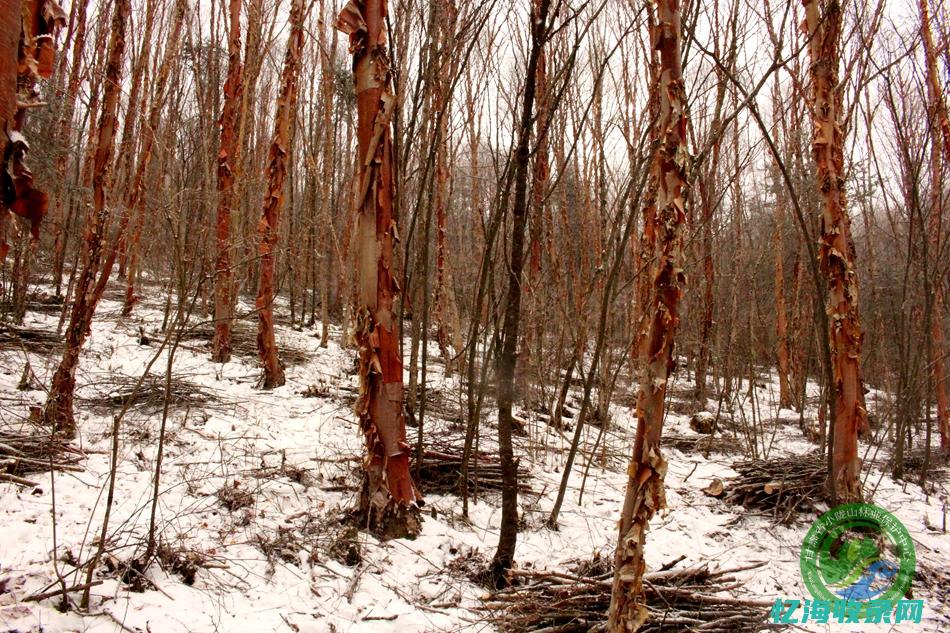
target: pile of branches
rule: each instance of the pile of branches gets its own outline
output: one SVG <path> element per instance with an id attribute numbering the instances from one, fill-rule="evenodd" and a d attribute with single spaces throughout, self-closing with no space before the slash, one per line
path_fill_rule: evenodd
<path id="1" fill-rule="evenodd" d="M 257 335 L 256 326 L 244 321 L 234 320 L 231 327 L 231 348 L 234 355 L 246 360 L 258 358 Z M 280 361 L 286 366 L 303 364 L 309 361 L 311 356 L 308 352 L 291 346 L 284 342 L 280 342 L 279 351 Z M 203 326 L 189 329 L 184 332 L 181 338 L 182 342 L 195 342 L 200 343 L 202 348 L 211 349 L 214 333 L 213 327 Z M 193 345 L 190 349 L 194 349 Z"/>
<path id="2" fill-rule="evenodd" d="M 827 464 L 820 452 L 813 452 L 809 454 L 769 460 L 751 460 L 734 462 L 732 466 L 739 474 L 726 484 L 725 501 L 747 508 L 770 511 L 774 519 L 787 524 L 799 513 L 815 511 L 815 502 L 828 501 L 827 480 Z"/>
<path id="3" fill-rule="evenodd" d="M 929 463 L 923 446 L 912 449 L 906 450 L 903 457 L 903 466 L 905 473 L 917 476 L 923 475 L 925 463 L 927 467 L 927 479 L 936 482 L 947 480 L 948 476 L 947 468 L 950 464 L 950 455 L 936 448 L 930 450 Z M 887 462 L 885 467 L 889 470 L 893 470 L 895 458 L 891 457 Z"/>
<path id="4" fill-rule="evenodd" d="M 54 436 L 41 426 L 30 423 L 25 423 L 20 426 L 4 425 L 0 430 L 0 481 L 6 481 L 26 486 L 35 486 L 39 484 L 27 478 L 30 474 L 46 472 L 50 470 L 81 472 L 83 468 L 80 464 L 86 457 L 83 452 L 61 437 Z"/>
<path id="5" fill-rule="evenodd" d="M 63 306 L 63 297 L 58 297 L 42 292 L 30 293 L 26 296 L 25 307 L 28 313 L 59 314 L 62 310 Z M 5 301 L 0 304 L 0 311 L 10 313 L 13 309 L 13 305 L 11 301 Z"/>
<path id="6" fill-rule="evenodd" d="M 93 410 L 105 414 L 120 410 L 127 405 L 141 408 L 150 413 L 155 413 L 163 409 L 166 396 L 166 380 L 164 374 L 148 373 L 139 385 L 139 376 L 110 375 L 104 382 L 84 387 L 84 391 L 92 389 L 93 395 L 83 395 L 80 399 Z M 190 407 L 197 406 L 205 407 L 220 400 L 215 393 L 201 386 L 178 377 L 172 376 L 168 397 L 170 405 Z"/>
<path id="7" fill-rule="evenodd" d="M 601 566 L 594 564 L 573 573 L 546 571 L 514 570 L 510 572 L 513 579 L 522 583 L 490 594 L 481 608 L 489 613 L 488 620 L 500 630 L 512 633 L 535 631 L 566 633 L 602 630 L 606 622 L 611 597 L 612 571 L 603 571 Z M 698 630 L 726 633 L 760 630 L 768 626 L 766 620 L 773 602 L 735 598 L 724 594 L 740 587 L 734 574 L 762 566 L 765 562 L 748 566 L 728 569 L 711 570 L 705 565 L 675 570 L 665 569 L 645 575 L 644 586 L 650 618 L 639 631 L 651 633 L 673 631 Z"/>
<path id="8" fill-rule="evenodd" d="M 699 453 L 706 455 L 710 453 L 733 454 L 742 452 L 742 443 L 735 438 L 731 438 L 720 435 L 692 435 L 664 434 L 662 441 L 663 445 L 680 451 L 685 454 Z"/>
<path id="9" fill-rule="evenodd" d="M 0 348 L 14 350 L 25 349 L 28 353 L 41 354 L 49 354 L 61 350 L 63 338 L 55 332 L 50 330 L 20 327 L 4 324 L 0 329 Z"/>
<path id="10" fill-rule="evenodd" d="M 411 471 L 424 493 L 439 494 L 462 494 L 466 482 L 462 478 L 463 450 L 444 446 L 441 450 L 433 448 L 424 451 L 421 466 L 417 466 L 417 459 L 414 455 L 411 465 Z M 468 493 L 473 494 L 486 491 L 502 491 L 502 469 L 499 459 L 495 456 L 482 452 L 477 453 L 473 451 L 469 462 Z M 530 476 L 529 471 L 519 465 L 518 472 L 518 492 L 530 495 L 533 491 L 527 482 Z"/>

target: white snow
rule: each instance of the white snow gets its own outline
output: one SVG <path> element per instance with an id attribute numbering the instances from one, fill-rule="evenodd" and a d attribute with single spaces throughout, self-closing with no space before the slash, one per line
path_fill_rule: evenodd
<path id="1" fill-rule="evenodd" d="M 205 406 L 171 408 L 157 521 L 162 544 L 197 553 L 205 562 L 191 587 L 176 573 L 152 564 L 147 573 L 155 588 L 133 593 L 101 564 L 89 614 L 56 611 L 56 599 L 23 603 L 25 597 L 55 587 L 52 493 L 55 484 L 56 567 L 70 585 L 82 583 L 70 562 L 89 559 L 101 528 L 109 468 L 112 416 L 92 409 L 82 399 L 102 393 L 111 375 L 138 378 L 159 346 L 162 314 L 157 296 L 125 321 L 118 319 L 119 304 L 104 299 L 80 363 L 76 404 L 80 446 L 88 453 L 84 472 L 30 475 L 41 484 L 35 489 L 0 482 L 0 584 L 0 631 L 118 631 L 184 632 L 335 631 L 344 632 L 493 631 L 479 605 L 485 590 L 448 569 L 453 560 L 477 551 L 488 560 L 494 552 L 501 512 L 492 494 L 471 502 L 468 522 L 461 518 L 461 501 L 453 496 L 428 495 L 419 538 L 381 543 L 362 532 L 363 563 L 348 567 L 327 554 L 341 511 L 353 506 L 362 445 L 353 414 L 341 397 L 356 389 L 351 351 L 338 347 L 339 331 L 333 331 L 329 348 L 321 349 L 315 332 L 278 327 L 278 343 L 307 351 L 309 362 L 287 366 L 287 385 L 268 393 L 255 387 L 260 373 L 254 358 L 237 358 L 223 366 L 212 364 L 200 341 L 188 341 L 175 353 L 174 374 L 217 396 Z M 767 560 L 766 566 L 740 574 L 743 584 L 733 595 L 766 599 L 806 597 L 798 568 L 799 547 L 811 521 L 807 518 L 787 527 L 701 493 L 713 478 L 728 479 L 733 456 L 688 454 L 666 448 L 668 509 L 654 518 L 648 540 L 648 565 L 654 569 L 685 554 L 682 566 L 704 562 L 727 567 Z M 612 554 L 633 427 L 632 411 L 615 405 L 605 443 L 592 451 L 598 428 L 587 429 L 556 532 L 543 527 L 559 484 L 568 440 L 529 415 L 529 435 L 516 440 L 522 462 L 531 472 L 533 493 L 519 498 L 528 528 L 518 536 L 518 566 L 560 570 L 572 559 Z M 142 553 L 149 522 L 151 488 L 161 411 L 133 407 L 123 421 L 115 502 L 110 523 L 107 559 L 127 562 Z M 873 465 L 865 469 L 869 489 L 877 486 L 873 501 L 897 515 L 916 539 L 918 564 L 945 570 L 950 562 L 950 537 L 942 531 L 948 490 L 928 497 L 917 484 L 896 482 Z M 22 349 L 0 349 L 0 422 L 13 423 L 44 402 L 44 391 L 17 391 L 24 361 Z M 928 601 L 922 625 L 899 625 L 900 632 L 950 630 L 945 587 L 935 594 L 919 586 L 915 595 Z M 803 454 L 814 449 L 792 423 L 770 428 L 763 451 L 770 455 Z M 798 412 L 777 410 L 777 383 L 768 381 L 757 393 L 756 411 L 766 418 L 797 418 Z M 228 512 L 215 495 L 221 486 L 234 484 L 253 495 L 253 506 Z M 29 361 L 41 384 L 48 385 L 59 357 L 30 354 Z M 458 379 L 444 379 L 440 364 L 430 362 L 429 387 L 457 395 Z M 670 413 L 664 430 L 690 436 L 689 416 Z M 29 314 L 26 327 L 55 330 L 58 315 Z M 480 448 L 494 450 L 492 416 L 485 416 Z M 270 561 L 260 546 L 282 535 L 289 536 Z M 279 472 L 281 464 L 305 469 L 302 484 Z M 312 385 L 323 385 L 330 397 L 305 397 L 300 393 Z M 589 457 L 593 456 L 582 504 L 577 504 L 582 478 Z M 149 347 L 138 344 L 139 324 L 151 336 Z M 427 429 L 446 430 L 449 422 L 428 420 Z M 164 353 L 150 371 L 163 375 Z M 850 630 L 844 625 L 809 630 Z M 751 416 L 751 402 L 740 413 Z"/>

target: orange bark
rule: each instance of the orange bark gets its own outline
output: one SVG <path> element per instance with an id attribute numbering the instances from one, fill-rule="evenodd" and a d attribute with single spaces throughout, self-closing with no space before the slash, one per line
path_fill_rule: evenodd
<path id="1" fill-rule="evenodd" d="M 220 147 L 217 159 L 218 199 L 215 233 L 217 250 L 215 264 L 214 289 L 214 308 L 215 330 L 212 347 L 212 361 L 226 363 L 231 358 L 231 321 L 233 317 L 232 299 L 231 242 L 231 209 L 235 201 L 235 190 L 234 175 L 241 158 L 241 138 L 237 129 L 238 112 L 242 101 L 243 84 L 241 54 L 240 18 L 241 0 L 229 0 L 229 16 L 230 28 L 228 40 L 229 61 L 226 82 L 224 88 L 224 102 L 220 122 Z"/>
<path id="2" fill-rule="evenodd" d="M 658 114 L 654 124 L 658 146 L 652 159 L 651 176 L 656 185 L 656 200 L 648 202 L 642 247 L 649 262 L 649 300 L 644 309 L 644 328 L 639 337 L 640 383 L 637 404 L 637 429 L 621 519 L 609 615 L 608 630 L 615 632 L 635 631 L 647 618 L 643 586 L 645 537 L 649 522 L 656 510 L 665 506 L 664 480 L 666 464 L 659 449 L 668 379 L 674 369 L 673 348 L 679 317 L 678 308 L 685 284 L 683 242 L 688 192 L 687 110 L 681 63 L 681 5 L 679 0 L 652 0 L 656 15 L 649 25 L 653 49 L 659 53 L 656 81 L 651 88 L 657 100 Z"/>
<path id="3" fill-rule="evenodd" d="M 157 77 L 147 120 L 142 129 L 142 146 L 125 204 L 125 213 L 121 221 L 118 240 L 119 249 L 126 241 L 127 227 L 133 215 L 135 221 L 127 249 L 128 259 L 126 281 L 126 290 L 122 314 L 126 316 L 130 315 L 138 299 L 135 288 L 138 265 L 138 248 L 144 223 L 145 207 L 145 180 L 152 157 L 165 100 L 165 92 L 170 73 L 177 55 L 179 41 L 187 8 L 187 0 L 177 0 L 172 26 Z M 118 250 L 114 249 L 106 268 L 111 268 Z"/>
<path id="4" fill-rule="evenodd" d="M 862 404 L 863 394 L 860 376 L 860 361 L 862 334 L 858 311 L 858 286 L 850 237 L 850 226 L 845 197 L 842 119 L 842 96 L 838 75 L 842 10 L 836 0 L 803 0 L 805 11 L 805 27 L 809 36 L 811 91 L 811 112 L 814 128 L 812 150 L 817 172 L 817 183 L 822 199 L 819 262 L 828 284 L 827 312 L 829 316 L 829 340 L 831 349 L 834 392 L 833 440 L 832 471 L 828 477 L 838 500 L 844 503 L 862 498 L 859 479 L 860 464 L 857 453 L 858 430 L 867 425 L 866 412 Z"/>
<path id="5" fill-rule="evenodd" d="M 272 307 L 275 296 L 274 281 L 274 258 L 279 232 L 279 221 L 284 202 L 284 192 L 291 142 L 291 118 L 296 108 L 300 63 L 303 47 L 304 0 L 294 0 L 290 16 L 291 31 L 284 60 L 280 91 L 275 119 L 275 128 L 269 152 L 267 168 L 265 174 L 268 184 L 268 191 L 265 195 L 262 217 L 257 227 L 259 240 L 258 251 L 260 258 L 260 275 L 256 305 L 259 318 L 257 340 L 259 354 L 264 370 L 263 387 L 268 390 L 285 384 L 283 368 L 280 362 L 275 339 Z"/>
<path id="6" fill-rule="evenodd" d="M 414 532 L 419 526 L 411 509 L 421 497 L 412 481 L 409 469 L 410 448 L 406 442 L 403 402 L 403 369 L 393 308 L 398 289 L 395 277 L 394 245 L 397 239 L 393 200 L 394 193 L 391 119 L 395 105 L 385 34 L 386 0 L 350 0 L 338 16 L 335 27 L 349 36 L 357 103 L 357 119 L 356 236 L 358 293 L 353 336 L 358 347 L 361 386 L 356 408 L 367 449 L 360 506 L 369 528 L 379 531 Z"/>
<path id="7" fill-rule="evenodd" d="M 62 360 L 54 375 L 44 411 L 44 419 L 58 433 L 68 436 L 74 435 L 73 396 L 75 385 L 75 374 L 81 349 L 89 333 L 94 312 L 109 271 L 103 271 L 103 279 L 93 287 L 101 268 L 105 233 L 110 214 L 105 198 L 111 173 L 125 44 L 125 30 L 131 11 L 129 0 L 117 0 L 113 12 L 107 60 L 105 88 L 92 167 L 93 204 L 86 217 L 83 236 L 85 245 L 82 268 L 75 285 L 75 298 L 66 335 L 66 346 Z"/>
<path id="8" fill-rule="evenodd" d="M 927 75 L 928 98 L 930 102 L 930 114 L 934 127 L 931 143 L 931 205 L 928 221 L 928 231 L 933 252 L 937 254 L 941 253 L 943 233 L 942 221 L 943 211 L 943 161 L 950 163 L 950 125 L 938 74 L 935 49 L 930 24 L 928 0 L 919 0 L 922 39 L 924 46 Z M 944 358 L 945 344 L 942 325 L 943 313 L 943 296 L 941 283 L 934 285 L 931 333 L 931 367 L 936 399 L 938 426 L 941 438 L 941 447 L 945 450 L 950 450 L 950 399 L 947 392 Z"/>
<path id="9" fill-rule="evenodd" d="M 32 241 L 38 240 L 40 225 L 48 209 L 48 195 L 34 186 L 33 174 L 26 164 L 26 157 L 30 149 L 26 138 L 22 135 L 28 107 L 40 101 L 40 95 L 35 83 L 41 78 L 50 76 L 53 68 L 56 33 L 66 24 L 66 15 L 55 0 L 22 0 L 4 8 L 3 40 L 0 44 L 0 51 L 3 55 L 0 94 L 0 156 L 3 181 L 0 220 L 0 264 L 10 249 L 4 238 L 8 211 L 29 221 Z"/>

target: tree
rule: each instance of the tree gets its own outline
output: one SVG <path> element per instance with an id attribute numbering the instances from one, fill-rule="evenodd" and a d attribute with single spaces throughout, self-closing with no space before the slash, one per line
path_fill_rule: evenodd
<path id="1" fill-rule="evenodd" d="M 548 33 L 548 16 L 551 0 L 538 0 L 532 7 L 530 48 L 515 151 L 513 170 L 514 197 L 511 208 L 512 223 L 510 252 L 507 270 L 507 292 L 501 338 L 501 348 L 497 371 L 498 433 L 499 453 L 502 471 L 502 514 L 498 546 L 491 564 L 491 574 L 497 587 L 505 584 L 507 572 L 513 563 L 518 531 L 517 478 L 517 462 L 514 457 L 512 444 L 514 385 L 521 314 L 522 288 L 522 277 L 525 261 L 525 242 L 528 214 L 528 173 L 530 158 L 530 141 L 538 75 L 538 65 Z"/>
<path id="2" fill-rule="evenodd" d="M 106 231 L 111 214 L 106 200 L 112 164 L 125 46 L 125 31 L 131 11 L 130 0 L 115 0 L 107 57 L 106 80 L 92 166 L 93 202 L 87 213 L 83 234 L 84 246 L 82 268 L 75 286 L 75 297 L 66 334 L 66 345 L 62 359 L 53 377 L 44 410 L 44 419 L 56 433 L 69 437 L 75 435 L 75 423 L 73 415 L 73 398 L 75 387 L 75 373 L 82 347 L 89 334 L 94 313 L 112 268 L 101 266 Z"/>
<path id="3" fill-rule="evenodd" d="M 237 128 L 237 121 L 243 97 L 243 72 L 241 58 L 240 12 L 242 0 L 229 0 L 228 65 L 227 77 L 224 87 L 224 103 L 220 120 L 220 147 L 217 158 L 217 177 L 218 199 L 215 228 L 216 250 L 214 285 L 214 308 L 215 330 L 212 345 L 212 361 L 221 363 L 228 362 L 231 356 L 231 322 L 233 318 L 231 255 L 231 213 L 235 200 L 235 172 L 241 161 L 241 138 Z"/>
<path id="4" fill-rule="evenodd" d="M 275 340 L 272 307 L 275 296 L 274 281 L 274 256 L 279 235 L 279 221 L 284 199 L 284 190 L 291 144 L 291 120 L 296 107 L 300 62 L 303 46 L 304 0 L 294 0 L 289 19 L 291 27 L 281 78 L 274 133 L 270 147 L 266 172 L 268 187 L 264 200 L 263 214 L 257 228 L 259 237 L 260 275 L 256 306 L 259 318 L 257 341 L 260 358 L 264 368 L 263 387 L 268 390 L 286 383 Z"/>
<path id="5" fill-rule="evenodd" d="M 2 213 L 0 213 L 0 265 L 5 258 L 9 248 L 3 236 L 8 216 L 7 210 L 29 221 L 32 247 L 39 238 L 39 228 L 48 207 L 48 195 L 34 186 L 33 173 L 25 163 L 30 147 L 23 133 L 28 108 L 40 101 L 36 83 L 40 78 L 49 77 L 53 71 L 55 39 L 58 32 L 66 23 L 66 17 L 61 7 L 53 0 L 16 0 L 9 6 L 5 7 L 3 20 L 0 24 L 0 54 L 2 58 L 0 77 L 0 122 L 3 128 L 0 138 L 0 157 L 2 161 L 3 185 Z"/>
<path id="6" fill-rule="evenodd" d="M 385 536 L 396 536 L 417 533 L 420 527 L 416 505 L 421 498 L 412 480 L 409 468 L 410 447 L 407 443 L 403 405 L 403 368 L 394 314 L 394 302 L 399 289 L 395 279 L 394 245 L 397 238 L 393 201 L 394 193 L 392 136 L 391 123 L 395 101 L 386 38 L 387 9 L 385 0 L 350 0 L 338 16 L 335 27 L 349 36 L 357 105 L 356 243 L 357 303 L 355 310 L 354 338 L 359 351 L 360 394 L 356 407 L 367 448 L 360 502 L 361 519 L 368 528 Z"/>
<path id="7" fill-rule="evenodd" d="M 939 257 L 941 249 L 945 248 L 942 223 L 943 211 L 943 166 L 950 163 L 950 123 L 940 83 L 935 50 L 930 24 L 928 0 L 919 0 L 920 28 L 925 55 L 927 82 L 927 92 L 930 108 L 931 130 L 931 206 L 928 221 L 928 230 L 935 259 Z M 935 391 L 938 427 L 941 437 L 941 447 L 946 451 L 950 451 L 950 402 L 945 383 L 945 344 L 942 325 L 943 301 L 942 285 L 938 282 L 933 287 L 931 317 L 931 374 Z"/>
<path id="8" fill-rule="evenodd" d="M 803 0 L 808 40 L 811 85 L 810 108 L 814 130 L 812 149 L 821 201 L 819 248 L 819 262 L 827 284 L 826 310 L 828 314 L 834 408 L 831 438 L 832 466 L 828 481 L 838 502 L 850 502 L 861 498 L 859 478 L 860 463 L 857 454 L 858 430 L 867 424 L 860 374 L 860 362 L 862 335 L 858 309 L 858 287 L 844 185 L 843 118 L 842 93 L 838 78 L 843 11 L 837 0 Z"/>
<path id="9" fill-rule="evenodd" d="M 138 267 L 138 249 L 145 217 L 145 181 L 152 160 L 165 102 L 166 90 L 170 75 L 178 62 L 178 47 L 185 16 L 188 9 L 187 0 L 176 0 L 174 15 L 167 42 L 157 74 L 148 117 L 142 129 L 142 142 L 135 170 L 126 199 L 125 214 L 122 219 L 123 227 L 119 233 L 124 237 L 128 223 L 134 219 L 132 232 L 127 250 L 126 290 L 123 308 L 123 316 L 129 316 L 138 300 L 135 290 Z M 114 248 L 110 257 L 114 258 L 117 250 Z"/>
<path id="10" fill-rule="evenodd" d="M 647 617 L 643 591 L 644 547 L 647 527 L 654 513 L 665 505 L 663 481 L 667 467 L 659 448 L 668 380 L 674 368 L 673 349 L 679 318 L 678 307 L 685 283 L 683 267 L 683 231 L 686 221 L 689 158 L 686 135 L 688 119 L 681 61 L 681 6 L 679 0 L 653 0 L 650 27 L 652 48 L 659 53 L 652 91 L 658 107 L 654 125 L 657 144 L 651 167 L 651 177 L 655 185 L 656 197 L 646 201 L 644 233 L 641 245 L 648 255 L 650 279 L 649 303 L 644 307 L 643 329 L 639 336 L 640 383 L 637 401 L 637 428 L 620 525 L 620 537 L 616 553 L 609 616 L 609 631 L 620 632 L 637 630 Z"/>

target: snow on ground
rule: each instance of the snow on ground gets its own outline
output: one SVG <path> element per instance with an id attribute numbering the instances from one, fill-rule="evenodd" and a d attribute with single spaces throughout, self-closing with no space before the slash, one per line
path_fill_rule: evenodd
<path id="1" fill-rule="evenodd" d="M 35 489 L 0 482 L 0 631 L 149 631 L 154 633 L 295 631 L 336 632 L 491 631 L 492 626 L 478 606 L 485 591 L 458 571 L 471 556 L 492 557 L 501 516 L 496 497 L 489 495 L 472 501 L 467 522 L 461 516 L 461 501 L 453 496 L 427 495 L 421 537 L 382 543 L 361 532 L 362 562 L 347 561 L 339 514 L 354 504 L 361 442 L 350 406 L 357 386 L 351 351 L 337 346 L 341 334 L 334 329 L 328 349 L 321 349 L 314 332 L 278 328 L 278 344 L 303 351 L 305 362 L 287 366 L 287 385 L 268 393 L 255 387 L 260 374 L 254 357 L 237 357 L 225 366 L 211 364 L 201 341 L 188 340 L 176 352 L 173 374 L 214 397 L 209 403 L 172 407 L 168 421 L 157 526 L 165 552 L 179 553 L 148 569 L 149 589 L 132 593 L 109 568 L 141 556 L 148 528 L 161 406 L 132 407 L 122 424 L 117 485 L 110 523 L 106 561 L 99 568 L 90 613 L 57 612 L 55 599 L 23 603 L 25 597 L 53 588 L 58 572 L 77 585 L 74 562 L 88 560 L 101 529 L 110 459 L 112 411 L 92 407 L 87 399 L 108 394 L 111 376 L 139 377 L 162 340 L 159 297 L 123 321 L 116 302 L 104 299 L 78 370 L 77 413 L 79 444 L 88 455 L 83 472 L 32 475 L 41 484 Z M 798 569 L 799 547 L 811 521 L 808 516 L 788 527 L 707 496 L 701 490 L 715 478 L 728 479 L 733 456 L 667 451 L 667 510 L 654 518 L 647 545 L 648 566 L 654 569 L 685 555 L 681 566 L 702 562 L 731 567 L 765 561 L 765 566 L 739 574 L 744 585 L 732 594 L 769 600 L 807 596 Z M 625 485 L 625 462 L 634 424 L 629 409 L 615 405 L 605 441 L 593 451 L 598 428 L 588 428 L 556 531 L 544 528 L 561 476 L 568 439 L 529 415 L 529 435 L 518 439 L 518 450 L 531 474 L 532 493 L 520 497 L 527 529 L 518 536 L 517 565 L 539 569 L 564 569 L 573 560 L 611 554 Z M 918 485 L 895 482 L 874 466 L 866 470 L 876 503 L 897 514 L 916 540 L 918 568 L 946 569 L 950 560 L 950 538 L 942 530 L 948 491 L 927 497 Z M 0 422 L 13 423 L 45 400 L 43 390 L 17 391 L 24 364 L 24 349 L 0 349 Z M 950 631 L 946 591 L 916 585 L 915 593 L 928 601 L 923 624 L 898 626 L 900 631 Z M 770 427 L 769 455 L 803 454 L 813 450 L 793 422 Z M 797 420 L 798 413 L 775 408 L 777 385 L 767 380 L 740 412 L 751 415 L 753 404 L 762 418 Z M 28 354 L 39 383 L 47 385 L 60 355 Z M 458 381 L 440 376 L 441 365 L 430 362 L 430 388 L 457 399 Z M 690 436 L 689 415 L 669 413 L 665 431 Z M 55 331 L 58 315 L 29 314 L 25 326 Z M 173 565 L 190 557 L 200 562 L 190 585 Z M 480 448 L 492 451 L 492 418 L 487 415 Z M 426 430 L 446 434 L 451 424 L 432 420 Z M 580 505 L 577 500 L 587 462 L 593 457 Z M 164 375 L 164 352 L 150 371 Z M 151 339 L 147 346 L 139 343 L 139 325 Z M 227 510 L 218 492 L 223 490 L 234 510 Z M 810 630 L 849 630 L 835 625 Z M 314 385 L 318 396 L 303 393 Z"/>

